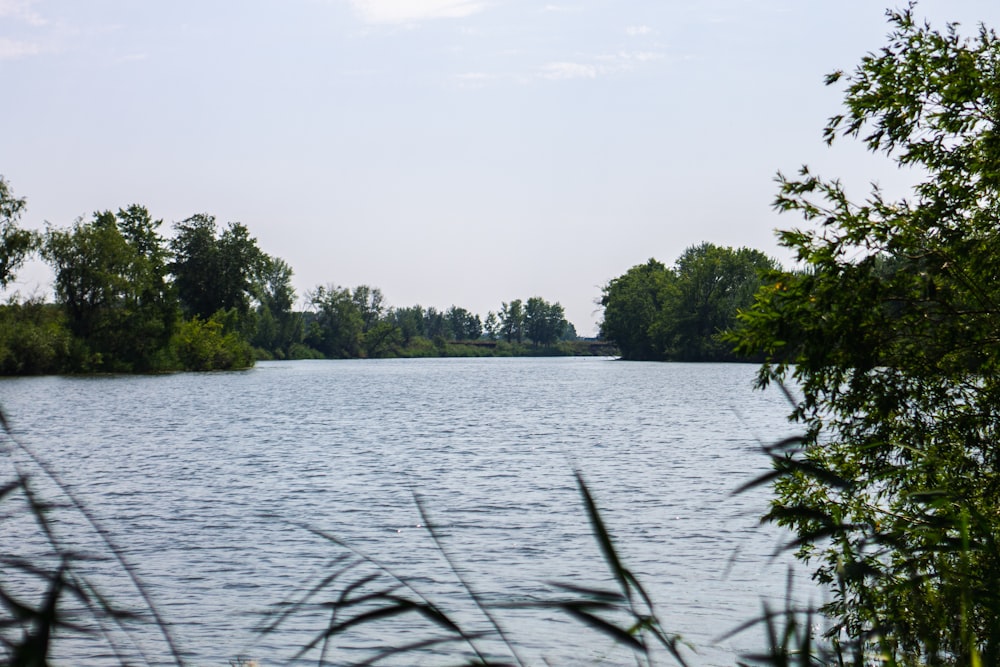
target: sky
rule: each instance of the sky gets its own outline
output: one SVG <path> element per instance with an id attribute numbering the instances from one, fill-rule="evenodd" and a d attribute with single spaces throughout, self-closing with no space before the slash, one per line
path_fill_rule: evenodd
<path id="1" fill-rule="evenodd" d="M 461 306 L 483 316 L 512 300 L 538 296 L 561 303 L 581 336 L 597 332 L 601 286 L 652 256 L 669 265 L 688 247 L 704 242 L 757 248 L 787 264 L 791 259 L 776 243 L 774 229 L 800 226 L 800 219 L 773 211 L 776 172 L 791 173 L 805 163 L 822 175 L 841 177 L 859 200 L 871 181 L 902 190 L 914 178 L 848 140 L 826 147 L 821 128 L 841 108 L 842 88 L 823 85 L 826 73 L 850 69 L 885 42 L 887 5 L 877 0 L 495 0 L 0 0 L 0 173 L 28 206 L 21 222 L 26 228 L 65 227 L 96 212 L 142 203 L 171 236 L 174 224 L 199 212 L 246 225 L 264 251 L 291 264 L 299 297 L 322 284 L 378 286 L 391 306 Z M 1000 28 L 1000 3 L 993 0 L 923 0 L 915 13 L 938 27 L 955 20 L 971 35 L 980 22 Z M 51 274 L 36 262 L 21 272 L 16 289 L 23 295 L 51 295 Z"/>

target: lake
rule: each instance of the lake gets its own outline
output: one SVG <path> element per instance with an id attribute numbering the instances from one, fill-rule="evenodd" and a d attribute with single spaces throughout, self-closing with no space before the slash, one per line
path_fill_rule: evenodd
<path id="1" fill-rule="evenodd" d="M 763 488 L 733 496 L 734 489 L 770 468 L 759 447 L 796 432 L 784 419 L 789 407 L 778 391 L 752 391 L 756 365 L 636 363 L 599 358 L 512 358 L 266 362 L 247 372 L 150 376 L 53 377 L 0 379 L 0 401 L 19 440 L 47 462 L 120 546 L 149 591 L 190 665 L 226 665 L 238 655 L 251 655 L 263 665 L 284 664 L 323 627 L 324 617 L 306 611 L 265 637 L 254 632 L 263 612 L 303 591 L 340 566 L 330 562 L 351 552 L 307 529 L 322 531 L 377 560 L 475 631 L 489 629 L 426 529 L 414 499 L 418 496 L 455 567 L 483 600 L 515 607 L 496 612 L 526 664 L 623 664 L 629 655 L 559 612 L 516 606 L 556 596 L 551 581 L 608 588 L 611 581 L 583 507 L 573 472 L 579 470 L 594 496 L 625 563 L 650 592 L 664 626 L 696 647 L 691 664 L 734 664 L 738 652 L 763 649 L 762 633 L 753 630 L 721 642 L 718 637 L 761 612 L 762 598 L 783 605 L 791 558 L 775 554 L 787 534 L 759 523 L 770 493 Z M 339 642 L 328 656 L 333 665 L 362 659 L 365 647 L 419 638 L 421 627 L 405 625 Z M 115 562 L 99 561 L 85 567 L 115 599 L 139 608 L 141 602 Z M 58 648 L 63 664 L 113 664 L 108 648 L 95 640 L 68 637 Z M 55 511 L 57 532 L 74 548 L 107 553 L 73 510 Z M 170 657 L 157 632 L 144 627 L 123 644 L 164 665 Z M 9 517 L 5 550 L 34 548 L 25 528 Z M 20 452 L 4 458 L 19 462 L 46 496 L 58 494 Z M 818 602 L 804 570 L 796 567 L 796 598 Z M 368 571 L 362 564 L 330 585 L 327 601 L 352 577 Z M 426 655 L 421 664 L 441 664 L 438 656 Z"/>

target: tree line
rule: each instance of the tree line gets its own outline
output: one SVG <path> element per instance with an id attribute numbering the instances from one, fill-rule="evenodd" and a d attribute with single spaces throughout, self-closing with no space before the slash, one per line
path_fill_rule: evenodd
<path id="1" fill-rule="evenodd" d="M 578 337 L 560 305 L 536 296 L 504 302 L 484 319 L 464 308 L 389 307 L 380 289 L 366 285 L 349 288 L 329 284 L 307 292 L 305 310 L 296 309 L 297 296 L 292 285 L 293 269 L 283 260 L 265 253 L 245 226 L 236 222 L 220 226 L 212 215 L 198 214 L 175 224 L 170 239 L 162 234 L 163 223 L 141 205 L 97 213 L 66 228 L 49 227 L 41 233 L 18 226 L 27 202 L 14 196 L 7 181 L 0 176 L 0 288 L 8 288 L 27 259 L 37 255 L 53 269 L 55 303 L 12 297 L 0 309 L 0 373 L 9 375 L 67 372 L 144 372 L 246 368 L 259 359 L 328 358 L 508 354 L 573 353 L 567 344 Z"/>

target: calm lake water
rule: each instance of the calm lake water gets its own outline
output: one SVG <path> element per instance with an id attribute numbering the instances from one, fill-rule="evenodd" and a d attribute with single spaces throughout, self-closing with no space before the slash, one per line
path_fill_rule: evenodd
<path id="1" fill-rule="evenodd" d="M 252 655 L 264 665 L 283 664 L 322 627 L 322 619 L 296 616 L 283 631 L 261 637 L 254 630 L 262 612 L 316 583 L 346 551 L 302 527 L 325 531 L 384 564 L 475 630 L 487 629 L 423 525 L 413 496 L 417 493 L 463 578 L 488 602 L 522 602 L 555 597 L 550 581 L 606 587 L 610 580 L 586 517 L 572 472 L 585 476 L 627 565 L 650 591 L 665 626 L 697 647 L 692 664 L 734 664 L 738 652 L 764 648 L 760 631 L 717 642 L 717 637 L 761 612 L 761 600 L 783 601 L 790 558 L 772 556 L 786 535 L 776 528 L 758 525 L 769 495 L 765 488 L 734 496 L 731 491 L 769 468 L 759 446 L 796 432 L 783 418 L 789 407 L 777 391 L 754 392 L 752 365 L 630 363 L 590 358 L 526 359 L 521 358 L 270 362 L 247 372 L 143 377 L 52 377 L 0 380 L 0 402 L 20 440 L 51 465 L 111 534 L 135 566 L 190 664 L 225 666 L 238 655 Z M 629 656 L 555 611 L 498 611 L 501 622 L 528 664 L 626 664 Z M 99 643 L 75 639 L 60 645 L 61 664 L 106 664 L 114 661 Z M 70 546 L 102 553 L 100 543 L 70 511 L 58 511 L 56 528 Z M 114 598 L 139 607 L 141 603 L 113 562 L 87 566 Z M 131 640 L 155 663 L 167 654 L 158 634 L 143 628 Z M 360 647 L 419 638 L 421 629 L 402 626 L 379 637 L 359 636 Z M 362 658 L 359 648 L 338 644 L 328 657 L 335 665 Z M 799 569 L 797 596 L 819 601 Z M 22 454 L 4 456 L 6 476 L 13 460 L 33 471 Z M 8 529 L 5 553 L 20 543 Z"/>

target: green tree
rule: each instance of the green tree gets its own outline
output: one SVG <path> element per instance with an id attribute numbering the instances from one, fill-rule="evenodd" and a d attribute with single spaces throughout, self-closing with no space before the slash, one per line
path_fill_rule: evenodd
<path id="1" fill-rule="evenodd" d="M 445 318 L 447 322 L 450 338 L 457 341 L 468 340 L 478 340 L 482 334 L 482 323 L 478 315 L 475 315 L 466 309 L 452 305 L 445 314 Z"/>
<path id="2" fill-rule="evenodd" d="M 424 322 L 425 312 L 422 306 L 418 305 L 404 308 L 395 308 L 390 311 L 389 319 L 400 329 L 401 341 L 403 345 L 409 345 L 413 339 L 424 336 Z"/>
<path id="3" fill-rule="evenodd" d="M 45 303 L 39 299 L 31 299 L 18 303 L 13 301 L 0 306 L 0 375 L 20 375 L 51 374 L 74 370 L 66 365 L 71 358 L 72 336 L 66 325 L 66 314 L 57 304 Z"/>
<path id="4" fill-rule="evenodd" d="M 293 269 L 283 260 L 265 255 L 257 291 L 257 319 L 253 341 L 254 346 L 264 349 L 282 359 L 288 358 L 293 345 L 300 343 L 304 334 L 304 327 L 302 314 L 293 311 L 296 298 L 292 283 Z"/>
<path id="5" fill-rule="evenodd" d="M 362 344 L 365 356 L 369 358 L 396 357 L 403 342 L 403 333 L 399 326 L 389 320 L 380 320 L 371 328 L 363 333 Z"/>
<path id="6" fill-rule="evenodd" d="M 175 225 L 176 235 L 170 242 L 173 258 L 170 268 L 178 294 L 186 315 L 208 319 L 219 310 L 235 309 L 242 321 L 246 319 L 269 259 L 261 250 L 245 226 L 239 223 L 230 223 L 220 234 L 213 216 L 199 213 Z"/>
<path id="7" fill-rule="evenodd" d="M 623 275 L 613 279 L 605 286 L 600 304 L 604 307 L 604 316 L 600 326 L 601 337 L 614 342 L 619 348 L 622 358 L 628 360 L 661 360 L 665 358 L 666 345 L 662 338 L 660 323 L 664 309 L 671 298 L 676 281 L 676 274 L 660 262 L 651 258 L 646 263 L 632 267 Z"/>
<path id="8" fill-rule="evenodd" d="M 48 229 L 41 253 L 54 269 L 56 297 L 67 313 L 70 330 L 84 347 L 78 370 L 152 370 L 166 363 L 163 357 L 173 331 L 177 310 L 176 301 L 167 279 L 164 243 L 157 231 L 162 222 L 153 220 L 144 207 L 134 205 L 115 214 L 109 211 L 96 213 L 90 222 L 78 221 L 70 230 Z"/>
<path id="9" fill-rule="evenodd" d="M 386 308 L 383 292 L 378 288 L 374 288 L 367 285 L 359 285 L 352 291 L 352 298 L 362 318 L 362 333 L 368 332 L 382 321 Z"/>
<path id="10" fill-rule="evenodd" d="M 602 337 L 617 343 L 624 359 L 637 360 L 721 361 L 736 359 L 730 342 L 724 340 L 723 335 L 736 324 L 737 314 L 743 309 L 749 308 L 765 274 L 776 269 L 777 263 L 759 251 L 747 248 L 736 249 L 703 243 L 686 249 L 670 269 L 654 259 L 631 269 L 624 275 L 611 281 L 605 288 L 601 303 L 606 308 L 601 330 Z"/>
<path id="11" fill-rule="evenodd" d="M 669 293 L 659 325 L 661 338 L 668 341 L 668 355 L 672 358 L 685 361 L 716 361 L 733 359 L 732 344 L 721 339 L 721 335 L 735 326 L 738 312 L 751 306 L 754 295 L 762 284 L 761 276 L 777 269 L 777 262 L 755 249 L 722 247 L 709 243 L 703 243 L 686 249 L 676 263 L 675 289 Z"/>
<path id="12" fill-rule="evenodd" d="M 579 335 L 574 325 L 570 322 L 566 320 L 566 326 L 560 338 L 561 341 L 575 341 L 579 339 Z"/>
<path id="13" fill-rule="evenodd" d="M 0 288 L 6 288 L 15 278 L 15 274 L 29 256 L 40 246 L 41 240 L 37 233 L 19 228 L 18 222 L 26 205 L 26 199 L 14 197 L 7 181 L 0 174 Z"/>
<path id="14" fill-rule="evenodd" d="M 536 347 L 555 344 L 561 337 L 567 325 L 564 315 L 564 309 L 558 302 L 550 303 L 539 297 L 532 297 L 527 300 L 524 310 L 524 327 L 527 338 L 531 340 Z"/>
<path id="15" fill-rule="evenodd" d="M 226 331 L 227 324 L 214 317 L 206 321 L 196 316 L 181 323 L 178 327 L 172 342 L 172 347 L 185 370 L 198 371 L 245 369 L 253 365 L 254 359 L 250 345 L 235 331 Z M 219 311 L 218 316 L 226 311 Z"/>
<path id="16" fill-rule="evenodd" d="M 514 342 L 520 343 L 523 342 L 525 331 L 525 315 L 522 300 L 516 299 L 509 303 L 503 302 L 501 308 L 499 315 L 500 323 L 500 334 L 508 344 Z"/>
<path id="17" fill-rule="evenodd" d="M 861 204 L 851 200 L 840 181 L 821 179 L 804 167 L 795 179 L 779 174 L 778 210 L 799 212 L 810 227 L 781 231 L 780 240 L 806 266 L 802 272 L 778 274 L 759 294 L 736 337 L 743 352 L 767 354 L 758 383 L 783 382 L 796 394 L 792 416 L 806 431 L 794 449 L 775 450 L 775 498 L 768 518 L 796 530 L 801 556 L 814 566 L 816 578 L 834 591 L 825 611 L 834 621 L 830 633 L 876 644 L 885 657 L 906 665 L 995 665 L 1000 663 L 1000 405 L 1000 279 L 1000 41 L 985 26 L 973 38 L 962 37 L 954 24 L 940 32 L 915 20 L 912 7 L 888 13 L 893 32 L 881 52 L 867 56 L 846 80 L 845 111 L 833 117 L 824 131 L 827 142 L 852 137 L 912 170 L 916 184 L 907 198 L 890 199 L 876 186 Z M 830 85 L 844 79 L 839 71 L 827 78 Z"/>
<path id="18" fill-rule="evenodd" d="M 444 339 L 448 333 L 448 325 L 445 317 L 445 313 L 438 311 L 433 307 L 428 307 L 424 314 L 424 336 L 430 339 L 440 338 Z"/>
<path id="19" fill-rule="evenodd" d="M 308 294 L 309 301 L 313 311 L 313 319 L 309 326 L 306 339 L 307 344 L 330 358 L 355 358 L 361 356 L 364 327 L 364 317 L 350 289 L 333 285 L 317 287 L 315 291 Z"/>
<path id="20" fill-rule="evenodd" d="M 495 341 L 499 339 L 501 330 L 501 323 L 496 313 L 492 311 L 488 311 L 487 315 L 483 323 L 483 329 L 484 335 L 488 340 Z"/>

